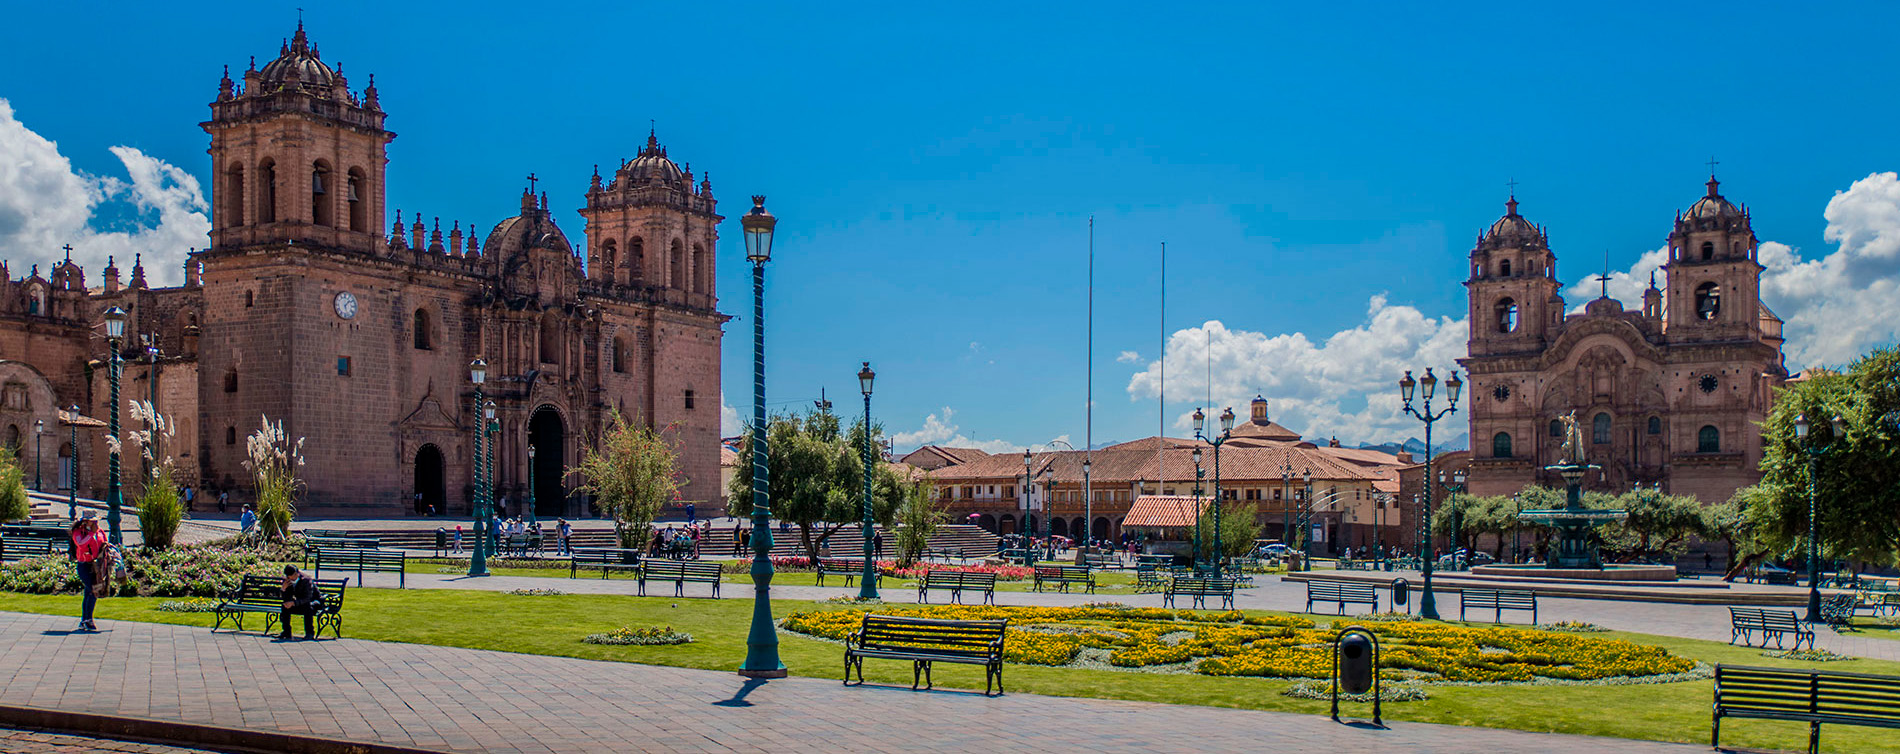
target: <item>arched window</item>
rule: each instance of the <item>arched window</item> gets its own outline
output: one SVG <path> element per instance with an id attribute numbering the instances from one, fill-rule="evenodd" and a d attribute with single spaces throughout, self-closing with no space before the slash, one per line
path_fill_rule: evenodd
<path id="1" fill-rule="evenodd" d="M 328 190 L 333 179 L 329 165 L 325 161 L 319 160 L 313 164 L 311 171 L 312 215 L 313 223 L 323 226 L 334 226 L 333 210 L 335 201 L 329 195 Z"/>
<path id="2" fill-rule="evenodd" d="M 227 171 L 225 187 L 226 194 L 224 203 L 226 227 L 236 227 L 244 225 L 245 182 L 243 165 L 232 165 Z"/>
<path id="3" fill-rule="evenodd" d="M 692 250 L 692 267 L 693 291 L 700 293 L 708 293 L 710 286 L 710 276 L 703 244 L 695 243 Z"/>
<path id="4" fill-rule="evenodd" d="M 236 445 L 236 431 L 235 427 L 227 427 L 225 438 L 226 445 Z"/>
<path id="5" fill-rule="evenodd" d="M 625 373 L 627 356 L 626 349 L 626 342 L 624 336 L 617 336 L 613 339 L 611 351 L 611 361 L 612 371 L 619 373 Z"/>
<path id="6" fill-rule="evenodd" d="M 1721 453 L 1720 442 L 1720 432 L 1715 426 L 1709 425 L 1701 428 L 1698 432 L 1698 453 Z"/>
<path id="7" fill-rule="evenodd" d="M 1705 282 L 1696 288 L 1695 295 L 1695 311 L 1698 318 L 1704 320 L 1715 320 L 1719 314 L 1721 305 L 1721 293 L 1718 285 L 1713 282 Z"/>
<path id="8" fill-rule="evenodd" d="M 244 296 L 244 305 L 247 309 L 254 305 L 254 291 L 250 290 L 246 290 Z"/>
<path id="9" fill-rule="evenodd" d="M 559 363 L 560 341 L 560 335 L 556 317 L 551 314 L 543 317 L 540 328 L 539 337 L 539 360 L 544 363 L 554 364 Z"/>
<path id="10" fill-rule="evenodd" d="M 1609 444 L 1612 440 L 1611 432 L 1612 420 L 1608 413 L 1599 413 L 1593 418 L 1592 427 L 1592 443 L 1597 444 Z"/>
<path id="11" fill-rule="evenodd" d="M 1714 249 L 1714 243 L 1705 241 L 1701 246 L 1701 258 L 1705 261 L 1713 259 Z"/>
<path id="12" fill-rule="evenodd" d="M 260 186 L 260 192 L 257 199 L 258 210 L 256 214 L 260 223 L 271 223 L 276 221 L 276 213 L 277 179 L 275 166 L 273 160 L 266 158 L 260 165 L 259 174 Z"/>
<path id="13" fill-rule="evenodd" d="M 238 390 L 238 374 L 234 368 L 229 368 L 224 375 L 224 385 L 223 390 L 227 393 L 236 393 Z"/>
<path id="14" fill-rule="evenodd" d="M 1519 323 L 1519 307 L 1512 298 L 1504 298 L 1497 303 L 1494 309 L 1496 328 L 1498 333 L 1511 333 L 1517 330 Z"/>
<path id="15" fill-rule="evenodd" d="M 23 442 L 22 433 L 19 426 L 10 424 L 7 429 L 6 438 L 6 446 L 18 458 L 21 447 Z"/>
<path id="16" fill-rule="evenodd" d="M 614 281 L 618 281 L 618 247 L 615 239 L 606 239 L 601 245 L 600 270 L 592 270 L 596 279 Z"/>
<path id="17" fill-rule="evenodd" d="M 1658 417 L 1653 416 L 1648 418 L 1647 427 L 1647 434 L 1652 435 L 1660 435 L 1662 431 L 1661 419 Z"/>
<path id="18" fill-rule="evenodd" d="M 368 204 L 364 196 L 367 186 L 366 176 L 360 168 L 353 168 L 349 171 L 346 200 L 348 204 L 349 230 L 356 232 L 368 232 L 369 226 L 367 215 Z"/>
<path id="19" fill-rule="evenodd" d="M 430 315 L 426 310 L 420 308 L 415 311 L 414 318 L 414 348 L 418 350 L 432 350 L 432 324 Z"/>
<path id="20" fill-rule="evenodd" d="M 1742 255 L 1742 248 L 1739 241 L 1732 242 L 1731 251 L 1731 256 L 1738 257 Z"/>
<path id="21" fill-rule="evenodd" d="M 688 288 L 687 279 L 686 260 L 682 242 L 675 238 L 670 244 L 669 253 L 669 273 L 668 286 L 684 290 Z"/>
<path id="22" fill-rule="evenodd" d="M 629 269 L 628 281 L 633 284 L 640 284 L 644 282 L 645 271 L 644 240 L 640 237 L 636 236 L 630 239 L 627 252 L 626 264 Z"/>
<path id="23" fill-rule="evenodd" d="M 1549 422 L 1548 429 L 1548 435 L 1551 437 L 1561 438 L 1563 435 L 1563 425 L 1561 420 L 1554 419 Z"/>
<path id="24" fill-rule="evenodd" d="M 1499 275 L 1502 277 L 1509 277 L 1511 274 L 1512 265 L 1510 259 L 1505 259 L 1500 262 Z"/>
<path id="25" fill-rule="evenodd" d="M 1507 433 L 1501 432 L 1494 435 L 1493 442 L 1493 457 L 1498 458 L 1511 458 L 1513 455 L 1512 450 L 1512 437 Z"/>

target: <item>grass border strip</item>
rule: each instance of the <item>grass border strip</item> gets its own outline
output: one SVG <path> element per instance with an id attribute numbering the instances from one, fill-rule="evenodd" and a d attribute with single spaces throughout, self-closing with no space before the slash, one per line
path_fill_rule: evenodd
<path id="1" fill-rule="evenodd" d="M 94 736 L 109 739 L 213 750 L 235 754 L 444 754 L 441 750 L 325 738 L 287 733 L 140 717 L 60 710 L 18 705 L 0 704 L 0 723 L 12 727 Z"/>

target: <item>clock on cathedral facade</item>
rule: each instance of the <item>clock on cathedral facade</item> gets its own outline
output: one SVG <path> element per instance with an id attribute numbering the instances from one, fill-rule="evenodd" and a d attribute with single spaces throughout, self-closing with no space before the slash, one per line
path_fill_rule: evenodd
<path id="1" fill-rule="evenodd" d="M 1782 322 L 1759 300 L 1760 267 L 1750 213 L 1723 197 L 1711 176 L 1704 195 L 1678 216 L 1668 237 L 1668 257 L 1660 287 L 1653 277 L 1636 312 L 1604 294 L 1586 304 L 1580 313 L 1567 311 L 1546 230 L 1518 214 L 1515 197 L 1506 203 L 1507 213 L 1481 234 L 1470 256 L 1468 286 L 1470 337 L 1464 365 L 1474 386 L 1468 410 L 1472 461 L 1469 480 L 1473 494 L 1509 494 L 1531 483 L 1561 488 L 1561 480 L 1542 469 L 1559 461 L 1560 417 L 1573 412 L 1587 439 L 1585 456 L 1604 471 L 1586 480 L 1588 488 L 1617 492 L 1651 484 L 1714 504 L 1760 479 L 1761 439 L 1756 425 L 1767 415 L 1774 388 L 1787 378 L 1782 351 Z"/>

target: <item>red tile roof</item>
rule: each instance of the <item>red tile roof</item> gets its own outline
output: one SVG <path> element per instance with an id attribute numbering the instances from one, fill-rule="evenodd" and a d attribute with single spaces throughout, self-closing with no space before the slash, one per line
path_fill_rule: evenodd
<path id="1" fill-rule="evenodd" d="M 1143 495 L 1136 498 L 1123 521 L 1123 527 L 1140 527 L 1153 528 L 1172 527 L 1185 528 L 1193 525 L 1198 513 L 1210 507 L 1211 498 L 1173 495 Z"/>

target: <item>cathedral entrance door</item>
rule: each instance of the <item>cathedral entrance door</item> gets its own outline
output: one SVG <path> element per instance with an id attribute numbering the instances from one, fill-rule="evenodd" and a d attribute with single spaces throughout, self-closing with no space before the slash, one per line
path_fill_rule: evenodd
<path id="1" fill-rule="evenodd" d="M 567 515 L 564 482 L 566 467 L 564 454 L 565 442 L 565 427 L 559 412 L 552 407 L 544 405 L 536 409 L 531 418 L 529 428 L 529 441 L 535 453 L 533 462 L 535 511 L 537 517 Z"/>
<path id="2" fill-rule="evenodd" d="M 439 513 L 446 512 L 446 503 L 444 462 L 443 453 L 433 444 L 425 445 L 417 452 L 413 471 L 414 490 L 420 497 L 414 500 L 416 514 L 427 514 L 432 506 Z"/>

